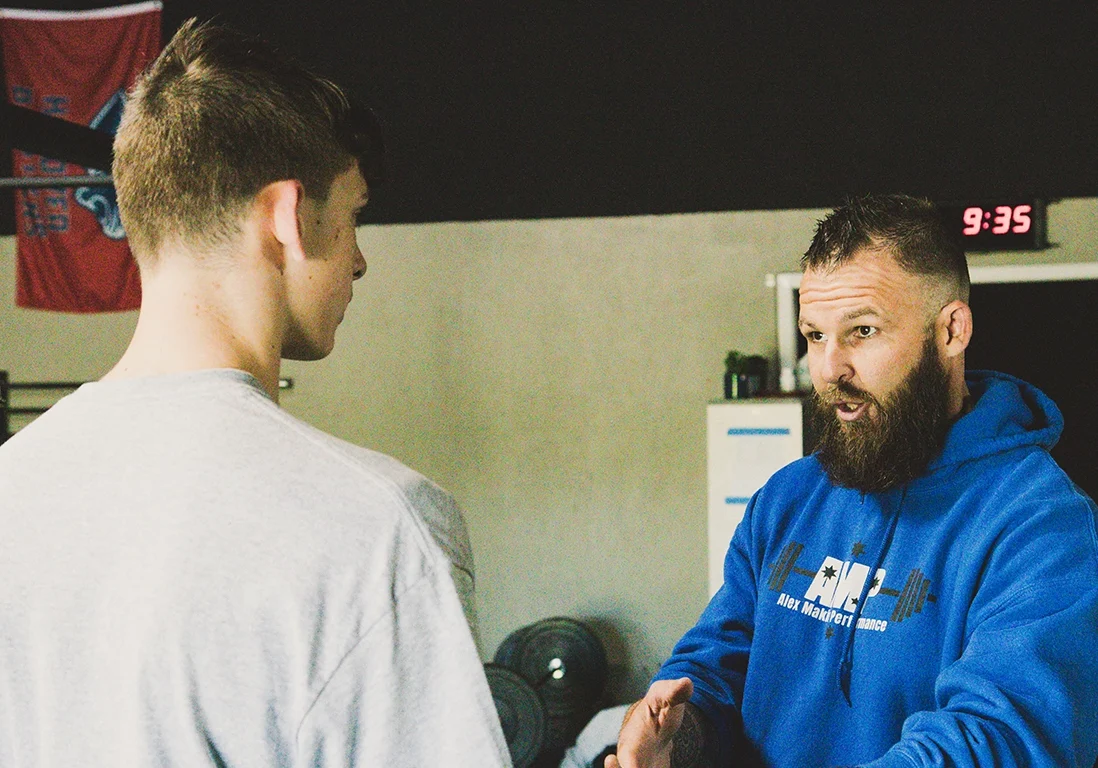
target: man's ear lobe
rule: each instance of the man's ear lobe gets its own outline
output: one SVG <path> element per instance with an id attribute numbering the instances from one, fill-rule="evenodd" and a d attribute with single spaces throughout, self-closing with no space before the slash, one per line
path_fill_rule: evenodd
<path id="1" fill-rule="evenodd" d="M 292 180 L 284 180 L 268 184 L 260 194 L 267 199 L 271 231 L 283 250 L 287 259 L 300 259 L 304 257 L 303 233 L 300 223 L 299 212 L 304 200 L 304 191 L 300 182 Z"/>
<path id="2" fill-rule="evenodd" d="M 939 318 L 944 330 L 945 354 L 949 357 L 954 357 L 964 352 L 971 341 L 973 329 L 973 319 L 970 307 L 964 302 L 960 300 L 955 300 L 942 309 Z"/>

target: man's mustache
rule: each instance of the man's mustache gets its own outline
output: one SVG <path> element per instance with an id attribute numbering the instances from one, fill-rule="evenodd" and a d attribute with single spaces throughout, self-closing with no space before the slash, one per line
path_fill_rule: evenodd
<path id="1" fill-rule="evenodd" d="M 876 398 L 867 391 L 861 389 L 847 382 L 842 381 L 831 385 L 822 393 L 817 394 L 818 399 L 824 406 L 833 406 L 845 400 L 852 399 L 868 403 L 878 404 Z"/>

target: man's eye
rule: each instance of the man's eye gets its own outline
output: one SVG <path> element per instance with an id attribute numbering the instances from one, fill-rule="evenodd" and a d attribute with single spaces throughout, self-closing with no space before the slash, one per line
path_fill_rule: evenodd
<path id="1" fill-rule="evenodd" d="M 804 334 L 805 338 L 810 342 L 820 342 L 823 338 L 822 332 L 816 331 L 806 331 Z"/>
<path id="2" fill-rule="evenodd" d="M 857 336 L 860 338 L 867 338 L 873 336 L 876 332 L 876 328 L 869 326 L 858 326 L 855 331 Z"/>

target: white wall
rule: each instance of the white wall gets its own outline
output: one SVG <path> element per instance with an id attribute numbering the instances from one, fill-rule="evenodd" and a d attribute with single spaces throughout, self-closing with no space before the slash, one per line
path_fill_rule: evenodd
<path id="1" fill-rule="evenodd" d="M 82 381 L 96 378 L 106 373 L 125 349 L 136 322 L 136 312 L 93 314 L 69 314 L 15 308 L 15 237 L 0 237 L 0 370 L 7 370 L 12 381 Z M 12 406 L 48 406 L 57 396 L 49 393 L 14 393 Z M 11 429 L 16 430 L 33 417 L 11 416 Z"/>
<path id="2" fill-rule="evenodd" d="M 335 353 L 322 363 L 287 363 L 282 372 L 296 383 L 281 399 L 286 409 L 341 437 L 394 455 L 450 489 L 465 508 L 477 561 L 483 656 L 488 659 L 508 632 L 541 618 L 564 614 L 592 622 L 608 649 L 614 669 L 611 692 L 617 701 L 637 695 L 675 641 L 694 622 L 706 599 L 705 405 L 720 397 L 724 355 L 731 349 L 775 355 L 773 291 L 765 286 L 766 273 L 794 271 L 823 211 L 780 211 L 620 218 L 363 227 L 358 235 L 370 266 L 341 328 Z M 14 309 L 13 245 L 0 241 L 0 364 L 15 380 L 93 378 L 108 369 L 128 341 L 135 315 L 75 316 Z M 1044 253 L 972 256 L 971 264 L 1095 260 L 1098 250 L 1098 199 L 1064 201 L 1050 207 L 1050 240 L 1060 245 Z"/>

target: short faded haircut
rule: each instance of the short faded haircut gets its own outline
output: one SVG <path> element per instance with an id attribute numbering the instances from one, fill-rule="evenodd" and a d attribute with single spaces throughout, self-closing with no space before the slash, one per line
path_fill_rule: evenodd
<path id="1" fill-rule="evenodd" d="M 262 187 L 279 180 L 298 180 L 309 198 L 326 202 L 334 178 L 349 169 L 355 160 L 368 184 L 383 178 L 383 153 L 380 126 L 370 109 L 351 100 L 339 87 L 277 53 L 271 46 L 226 27 L 190 20 L 184 23 L 131 90 L 114 143 L 113 173 L 121 216 L 137 263 L 149 266 L 166 242 L 198 249 L 215 249 L 238 236 L 243 215 Z"/>
<path id="2" fill-rule="evenodd" d="M 929 200 L 903 195 L 867 195 L 849 199 L 818 223 L 811 245 L 801 260 L 802 271 L 813 270 L 828 271 L 840 266 L 862 250 L 888 249 L 899 265 L 909 273 L 932 277 L 951 299 L 969 300 L 970 280 L 965 254 L 958 242 L 950 236 L 938 208 Z"/>

